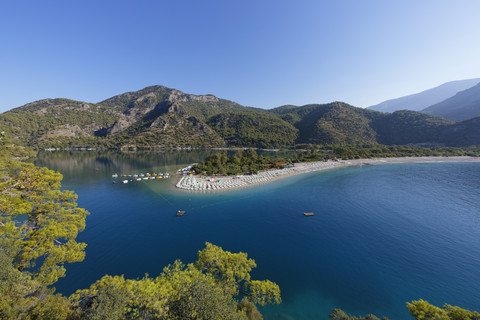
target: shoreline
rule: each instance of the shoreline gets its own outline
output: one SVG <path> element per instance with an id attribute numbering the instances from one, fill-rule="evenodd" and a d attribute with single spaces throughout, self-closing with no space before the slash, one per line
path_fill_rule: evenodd
<path id="1" fill-rule="evenodd" d="M 410 157 L 388 158 L 355 159 L 351 160 L 323 161 L 304 163 L 297 163 L 292 168 L 276 169 L 263 171 L 258 174 L 250 175 L 228 176 L 216 177 L 215 179 L 204 177 L 194 176 L 182 176 L 180 180 L 175 186 L 181 190 L 192 191 L 214 191 L 229 190 L 248 187 L 264 183 L 269 183 L 284 178 L 305 173 L 318 171 L 342 167 L 385 164 L 390 163 L 428 163 L 451 162 L 480 162 L 480 157 L 460 156 L 443 157 Z"/>

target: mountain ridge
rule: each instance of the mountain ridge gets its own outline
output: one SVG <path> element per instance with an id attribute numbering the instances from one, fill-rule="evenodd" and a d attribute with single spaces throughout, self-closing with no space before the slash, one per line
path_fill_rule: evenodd
<path id="1" fill-rule="evenodd" d="M 420 111 L 453 96 L 459 92 L 470 88 L 480 83 L 480 78 L 476 78 L 472 79 L 459 80 L 447 82 L 433 88 L 409 95 L 397 98 L 387 100 L 375 105 L 367 107 L 367 109 L 383 112 L 392 112 L 400 110 L 405 110 Z"/>
<path id="2" fill-rule="evenodd" d="M 447 99 L 422 110 L 422 112 L 456 121 L 461 121 L 480 116 L 480 82 L 478 84 L 468 89 L 459 92 Z"/>
<path id="3" fill-rule="evenodd" d="M 193 95 L 158 85 L 120 94 L 96 103 L 91 103 L 60 98 L 39 100 L 0 114 L 0 128 L 19 141 L 36 148 L 72 148 L 87 147 L 110 148 L 161 148 L 184 147 L 291 147 L 296 144 L 418 144 L 431 144 L 460 145 L 464 142 L 453 139 L 460 136 L 444 130 L 453 125 L 453 121 L 414 111 L 387 113 L 355 107 L 343 102 L 299 106 L 287 105 L 268 110 L 243 106 L 235 102 L 219 98 L 213 95 Z M 476 131 L 468 124 L 455 131 L 472 131 L 474 135 L 467 134 L 469 143 L 480 144 Z"/>

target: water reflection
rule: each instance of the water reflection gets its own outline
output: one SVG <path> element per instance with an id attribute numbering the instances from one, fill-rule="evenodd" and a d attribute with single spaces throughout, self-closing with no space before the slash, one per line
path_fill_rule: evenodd
<path id="1" fill-rule="evenodd" d="M 96 178 L 100 176 L 109 177 L 114 173 L 123 174 L 132 174 L 142 172 L 167 172 L 171 173 L 175 172 L 180 168 L 190 164 L 200 162 L 204 160 L 208 154 L 213 153 L 222 152 L 219 150 L 181 150 L 177 151 L 157 151 L 129 152 L 107 151 L 70 151 L 42 152 L 38 154 L 35 164 L 39 166 L 44 166 L 50 169 L 61 172 L 66 180 L 74 179 L 77 180 L 85 180 Z M 289 152 L 257 151 L 257 153 L 274 158 L 287 157 L 293 154 Z M 236 151 L 228 150 L 230 154 Z"/>

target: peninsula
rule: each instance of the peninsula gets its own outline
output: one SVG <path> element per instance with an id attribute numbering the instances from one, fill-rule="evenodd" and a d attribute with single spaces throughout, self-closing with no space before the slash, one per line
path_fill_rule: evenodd
<path id="1" fill-rule="evenodd" d="M 176 185 L 176 187 L 183 190 L 198 191 L 214 191 L 241 188 L 274 181 L 279 179 L 310 172 L 335 168 L 351 166 L 372 165 L 400 163 L 424 163 L 447 162 L 480 162 L 480 157 L 462 156 L 440 156 L 436 157 L 408 157 L 386 158 L 359 159 L 349 160 L 335 160 L 321 161 L 302 163 L 297 163 L 285 168 L 260 171 L 254 174 L 230 176 L 225 176 L 187 175 L 183 175 Z"/>

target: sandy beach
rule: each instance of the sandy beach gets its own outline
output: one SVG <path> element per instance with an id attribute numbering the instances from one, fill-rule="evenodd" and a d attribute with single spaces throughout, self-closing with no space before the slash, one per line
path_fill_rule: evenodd
<path id="1" fill-rule="evenodd" d="M 451 157 L 409 157 L 387 158 L 356 159 L 352 160 L 324 161 L 304 163 L 296 163 L 293 167 L 263 171 L 258 174 L 248 175 L 207 177 L 205 176 L 182 176 L 176 185 L 176 187 L 183 190 L 198 191 L 213 191 L 226 190 L 251 186 L 263 183 L 267 183 L 295 175 L 334 168 L 350 166 L 369 165 L 376 165 L 392 163 L 422 163 L 445 162 L 480 162 L 480 157 L 456 156 Z"/>

